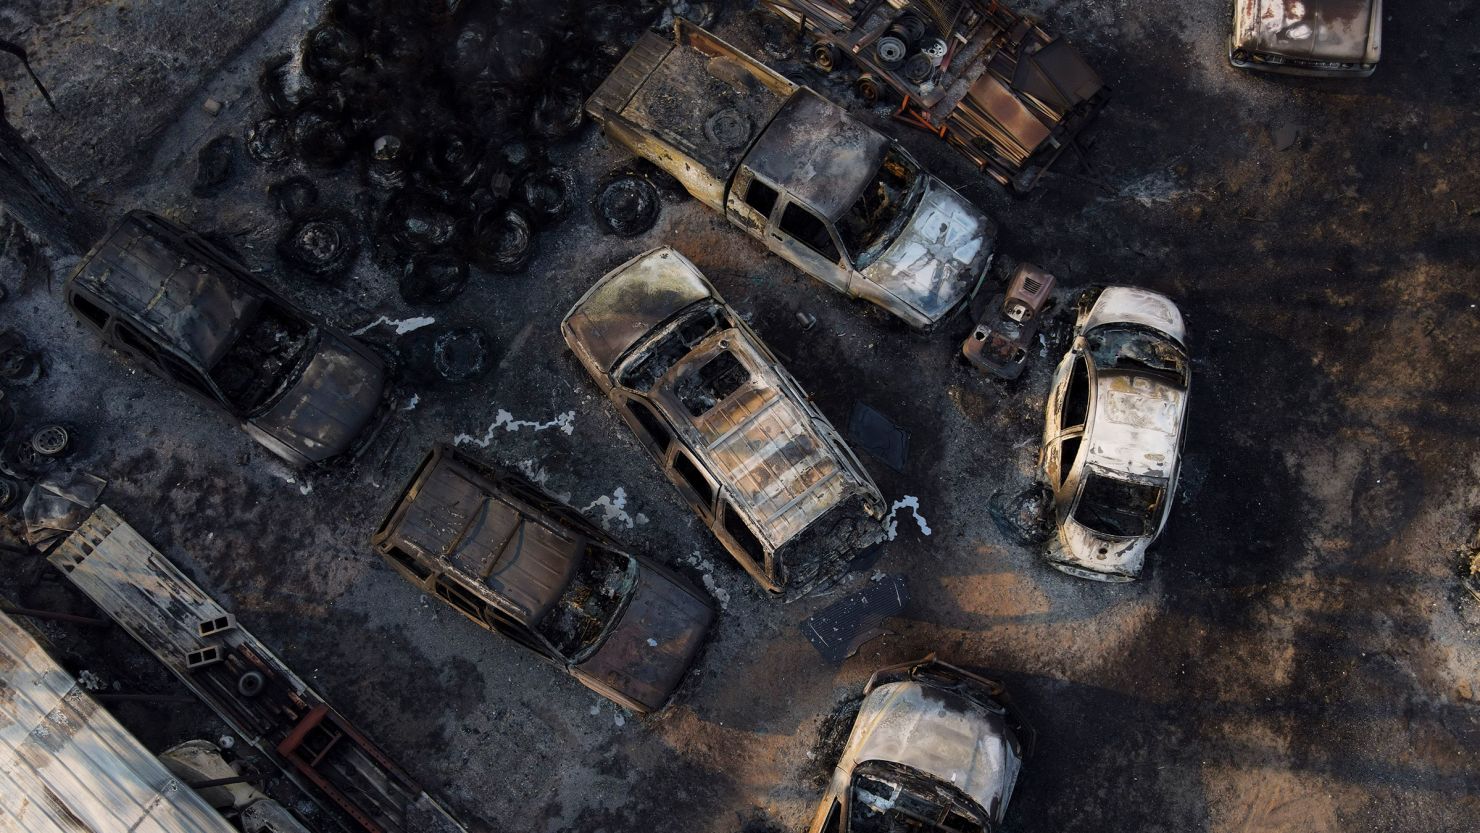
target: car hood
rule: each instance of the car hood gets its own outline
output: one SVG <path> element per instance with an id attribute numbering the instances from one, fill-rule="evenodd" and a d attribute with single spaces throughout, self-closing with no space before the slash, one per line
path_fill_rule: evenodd
<path id="1" fill-rule="evenodd" d="M 1378 56 L 1381 10 L 1381 0 L 1238 0 L 1235 9 L 1235 45 L 1241 48 L 1303 60 L 1342 62 L 1375 62 Z"/>
<path id="2" fill-rule="evenodd" d="M 1104 324 L 1127 323 L 1142 325 L 1169 336 L 1182 346 L 1186 346 L 1186 327 L 1180 311 L 1170 299 L 1159 293 L 1139 288 L 1115 286 L 1104 289 L 1089 311 L 1079 322 L 1078 329 L 1082 334 Z"/>
<path id="3" fill-rule="evenodd" d="M 386 373 L 383 363 L 357 349 L 331 332 L 321 336 L 317 350 L 293 385 L 266 411 L 250 420 L 252 424 L 312 463 L 323 461 L 349 450 L 360 433 L 368 427 L 381 405 L 386 386 Z"/>
<path id="4" fill-rule="evenodd" d="M 1138 578 L 1143 568 L 1146 552 L 1151 542 L 1152 537 L 1122 538 L 1110 538 L 1101 536 L 1069 517 L 1060 524 L 1057 536 L 1048 553 L 1048 559 L 1053 566 L 1079 577 L 1111 582 L 1128 581 Z"/>
<path id="5" fill-rule="evenodd" d="M 578 666 L 578 671 L 613 689 L 651 711 L 662 706 L 678 686 L 702 645 L 714 617 L 713 606 L 659 570 L 643 564 L 631 599 L 610 632 L 595 653 Z"/>
<path id="6" fill-rule="evenodd" d="M 944 183 L 925 174 L 925 190 L 913 215 L 893 242 L 877 260 L 862 270 L 864 276 L 919 312 L 933 323 L 945 316 L 955 305 L 969 296 L 984 274 L 993 253 L 997 229 L 995 223 L 976 207 Z"/>
<path id="7" fill-rule="evenodd" d="M 1004 807 L 1022 761 L 1008 741 L 1006 719 L 956 694 L 909 680 L 880 685 L 865 698 L 838 768 L 850 772 L 858 765 L 870 761 L 883 761 L 905 766 L 955 786 L 992 814 Z"/>

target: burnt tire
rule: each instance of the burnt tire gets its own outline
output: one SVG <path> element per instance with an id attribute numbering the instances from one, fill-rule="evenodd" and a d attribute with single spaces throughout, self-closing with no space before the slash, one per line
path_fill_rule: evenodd
<path id="1" fill-rule="evenodd" d="M 610 233 L 620 237 L 634 237 L 651 229 L 656 223 L 660 210 L 660 196 L 656 187 L 646 178 L 636 174 L 627 173 L 619 175 L 609 180 L 596 195 L 594 207 L 599 222 Z"/>
<path id="2" fill-rule="evenodd" d="M 812 45 L 809 50 L 809 58 L 813 66 L 820 71 L 826 73 L 832 73 L 838 68 L 841 56 L 837 48 L 830 44 L 818 42 Z"/>
<path id="3" fill-rule="evenodd" d="M 867 105 L 872 106 L 881 101 L 884 96 L 884 88 L 877 78 L 871 74 L 864 73 L 854 82 L 855 90 Z"/>
<path id="4" fill-rule="evenodd" d="M 534 242 L 534 229 L 527 214 L 513 205 L 484 213 L 476 223 L 473 245 L 473 260 L 479 267 L 489 271 L 501 273 L 517 273 L 523 270 L 532 254 Z"/>

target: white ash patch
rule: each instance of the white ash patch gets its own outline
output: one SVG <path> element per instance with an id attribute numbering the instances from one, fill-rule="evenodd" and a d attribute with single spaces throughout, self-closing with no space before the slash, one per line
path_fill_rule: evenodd
<path id="1" fill-rule="evenodd" d="M 377 319 L 352 332 L 352 336 L 359 336 L 378 326 L 387 326 L 393 328 L 397 337 L 435 323 L 437 319 L 430 317 L 417 317 L 398 320 L 382 315 Z"/>
<path id="2" fill-rule="evenodd" d="M 918 497 L 907 495 L 891 505 L 889 516 L 885 528 L 885 534 L 886 540 L 892 541 L 896 539 L 898 532 L 898 521 L 896 515 L 899 510 L 908 508 L 923 535 L 928 536 L 932 535 L 932 530 L 927 521 L 919 512 L 920 505 Z"/>
<path id="3" fill-rule="evenodd" d="M 536 432 L 557 428 L 567 435 L 574 434 L 575 411 L 571 410 L 557 415 L 555 419 L 545 422 L 525 420 L 516 420 L 510 411 L 500 409 L 496 414 L 495 420 L 486 429 L 481 439 L 469 434 L 459 434 L 454 439 L 454 445 L 458 446 L 468 443 L 472 443 L 484 448 L 489 446 L 500 428 L 508 432 L 515 432 L 528 428 Z"/>
<path id="4" fill-rule="evenodd" d="M 600 508 L 601 513 L 598 519 L 604 529 L 611 529 L 614 523 L 631 529 L 638 525 L 648 524 L 648 518 L 642 513 L 632 515 L 626 511 L 627 497 L 624 487 L 618 486 L 610 496 L 601 496 L 583 509 L 581 513 L 589 515 Z"/>

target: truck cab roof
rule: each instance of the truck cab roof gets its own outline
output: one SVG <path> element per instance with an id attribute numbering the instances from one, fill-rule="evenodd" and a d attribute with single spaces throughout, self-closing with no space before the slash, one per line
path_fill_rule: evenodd
<path id="1" fill-rule="evenodd" d="M 775 116 L 769 129 L 759 137 L 745 161 L 748 167 L 763 178 L 780 185 L 831 221 L 837 221 L 852 207 L 877 172 L 890 142 L 886 137 L 850 116 L 845 109 L 823 98 L 809 89 L 801 88 L 790 98 Z"/>

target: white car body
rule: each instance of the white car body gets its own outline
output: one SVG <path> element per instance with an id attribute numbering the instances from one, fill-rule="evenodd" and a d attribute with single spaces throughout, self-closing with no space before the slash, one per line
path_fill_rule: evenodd
<path id="1" fill-rule="evenodd" d="M 1073 344 L 1055 371 L 1047 403 L 1039 476 L 1052 492 L 1057 531 L 1046 554 L 1051 565 L 1071 575 L 1103 581 L 1131 581 L 1141 574 L 1147 549 L 1165 526 L 1179 474 L 1190 374 L 1185 345 L 1185 323 L 1173 302 L 1158 293 L 1127 287 L 1106 288 L 1090 308 L 1081 312 L 1075 327 Z"/>

